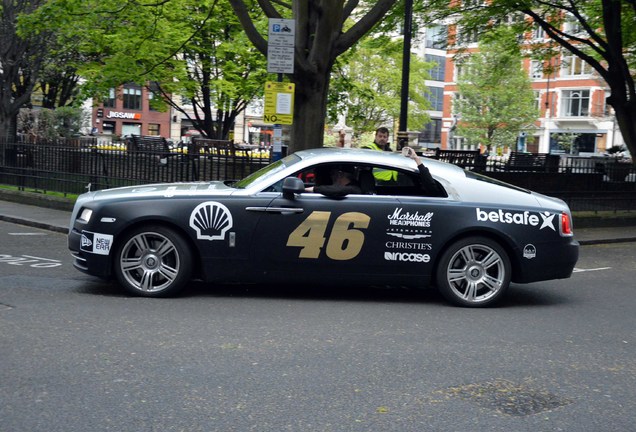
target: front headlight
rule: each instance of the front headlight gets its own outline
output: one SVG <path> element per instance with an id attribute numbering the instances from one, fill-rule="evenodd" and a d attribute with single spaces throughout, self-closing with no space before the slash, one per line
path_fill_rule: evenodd
<path id="1" fill-rule="evenodd" d="M 78 219 L 83 221 L 87 223 L 89 222 L 93 212 L 91 209 L 85 208 L 81 211 L 81 213 Z"/>

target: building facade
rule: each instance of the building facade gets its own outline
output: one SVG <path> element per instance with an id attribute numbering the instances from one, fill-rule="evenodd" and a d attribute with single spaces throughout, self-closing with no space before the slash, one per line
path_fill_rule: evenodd
<path id="1" fill-rule="evenodd" d="M 165 138 L 171 138 L 172 121 L 176 122 L 170 111 L 160 111 L 154 108 L 152 103 L 153 95 L 145 86 L 128 84 L 115 88 L 110 89 L 109 96 L 103 101 L 92 109 L 92 130 L 90 134 L 100 136 L 123 137 L 133 135 L 161 136 Z"/>
<path id="2" fill-rule="evenodd" d="M 521 132 L 516 143 L 511 143 L 509 150 L 545 153 L 589 154 L 602 153 L 610 147 L 624 144 L 614 117 L 612 108 L 605 103 L 609 90 L 603 79 L 587 64 L 579 58 L 564 50 L 560 54 L 546 61 L 525 59 L 523 65 L 531 80 L 537 106 L 540 115 L 533 126 Z M 458 94 L 457 78 L 462 66 L 455 61 L 460 48 L 465 56 L 478 51 L 477 34 L 463 33 L 454 25 L 449 25 L 449 38 L 458 43 L 447 51 L 442 132 L 442 147 L 449 149 L 472 149 L 455 131 L 455 127 L 460 120 L 453 109 L 453 100 Z M 548 38 L 537 25 L 533 32 L 525 36 L 524 43 L 548 43 Z"/>

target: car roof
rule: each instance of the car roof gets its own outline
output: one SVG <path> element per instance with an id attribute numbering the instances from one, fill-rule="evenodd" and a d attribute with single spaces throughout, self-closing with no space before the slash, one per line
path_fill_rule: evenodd
<path id="1" fill-rule="evenodd" d="M 344 163 L 365 163 L 383 166 L 391 166 L 399 169 L 403 169 L 413 171 L 417 169 L 416 165 L 413 160 L 404 156 L 400 153 L 396 152 L 379 151 L 370 149 L 346 148 L 336 148 L 325 147 L 298 151 L 295 154 L 308 164 L 315 164 L 341 162 Z M 423 163 L 430 171 L 432 175 L 444 177 L 454 177 L 458 176 L 465 177 L 464 170 L 454 165 L 428 158 L 422 157 Z"/>

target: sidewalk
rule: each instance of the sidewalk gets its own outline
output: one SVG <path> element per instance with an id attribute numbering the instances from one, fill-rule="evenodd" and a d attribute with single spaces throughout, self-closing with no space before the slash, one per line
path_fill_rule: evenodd
<path id="1" fill-rule="evenodd" d="M 6 201 L 0 199 L 0 221 L 4 221 L 67 234 L 70 223 L 71 211 L 54 209 L 46 207 L 23 204 L 14 202 Z M 587 228 L 576 228 L 576 220 L 575 223 L 575 238 L 583 245 L 626 242 L 636 242 L 636 224 L 629 226 L 609 227 Z"/>

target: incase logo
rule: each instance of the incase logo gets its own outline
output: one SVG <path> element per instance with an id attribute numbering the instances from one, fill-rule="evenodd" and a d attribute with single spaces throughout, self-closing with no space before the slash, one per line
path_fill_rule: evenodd
<path id="1" fill-rule="evenodd" d="M 538 216 L 527 211 L 521 212 L 507 212 L 500 209 L 499 210 L 487 212 L 480 209 L 481 208 L 476 208 L 476 212 L 477 220 L 482 222 L 489 221 L 494 223 L 498 223 L 522 225 L 536 226 L 539 225 L 540 221 Z M 555 231 L 553 220 L 555 215 L 547 212 L 539 214 L 543 220 L 540 229 L 547 227 Z"/>
<path id="2" fill-rule="evenodd" d="M 422 262 L 426 263 L 430 262 L 430 255 L 428 254 L 407 253 L 397 252 L 385 252 L 384 255 L 385 260 L 391 261 L 414 262 Z"/>

